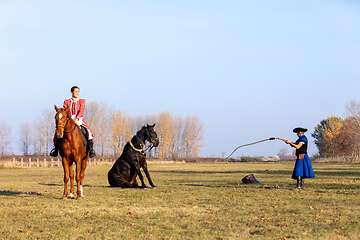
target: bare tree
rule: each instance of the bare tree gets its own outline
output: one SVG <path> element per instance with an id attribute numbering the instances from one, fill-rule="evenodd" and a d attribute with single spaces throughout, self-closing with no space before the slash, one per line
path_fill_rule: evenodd
<path id="1" fill-rule="evenodd" d="M 12 130 L 10 126 L 4 121 L 2 121 L 0 125 L 0 155 L 3 156 L 7 154 L 11 147 L 11 134 Z"/>
<path id="2" fill-rule="evenodd" d="M 175 154 L 179 156 L 180 152 L 181 154 L 181 150 L 182 142 L 181 144 L 182 139 L 182 135 L 183 129 L 184 121 L 182 116 L 176 116 L 174 117 L 173 118 L 173 139 L 171 143 L 172 154 Z"/>
<path id="3" fill-rule="evenodd" d="M 173 152 L 174 152 L 172 148 L 172 142 L 174 138 L 174 134 L 173 117 L 169 112 L 163 112 L 157 116 L 157 120 L 158 124 L 156 127 L 157 129 L 158 137 L 161 139 L 159 147 L 159 158 L 163 159 L 164 158 L 170 157 Z"/>
<path id="4" fill-rule="evenodd" d="M 195 157 L 199 155 L 200 150 L 202 146 L 203 134 L 203 122 L 195 115 L 193 116 L 186 116 L 183 130 L 182 139 L 182 152 L 184 153 L 185 157 Z"/>
<path id="5" fill-rule="evenodd" d="M 345 115 L 348 117 L 355 117 L 351 120 L 360 127 L 360 103 L 359 103 L 355 100 L 351 100 L 350 102 L 346 104 L 346 110 Z"/>
<path id="6" fill-rule="evenodd" d="M 95 145 L 98 151 L 98 155 L 104 155 L 110 153 L 110 138 L 111 140 L 110 133 L 110 122 L 111 110 L 106 103 L 101 102 L 100 104 L 92 100 L 85 108 L 84 114 L 84 118 L 87 123 L 93 132 Z"/>
<path id="7" fill-rule="evenodd" d="M 33 137 L 34 154 L 39 155 L 48 155 L 53 145 L 53 140 L 55 132 L 55 125 L 54 121 L 55 111 L 50 109 L 43 109 L 40 114 L 33 123 L 34 132 L 33 133 L 34 139 Z"/>
<path id="8" fill-rule="evenodd" d="M 281 159 L 282 158 L 288 155 L 289 153 L 289 149 L 285 147 L 283 149 L 282 147 L 279 151 L 278 155 Z"/>
<path id="9" fill-rule="evenodd" d="M 30 153 L 30 149 L 32 141 L 32 136 L 31 125 L 27 122 L 20 124 L 20 140 L 19 138 L 22 153 L 24 154 L 22 155 L 29 155 Z"/>
<path id="10" fill-rule="evenodd" d="M 130 140 L 134 133 L 133 125 L 133 121 L 131 117 L 120 111 L 117 111 L 112 113 L 111 122 L 110 120 L 111 134 L 111 146 L 114 155 L 118 155 L 122 152 L 126 142 Z"/>

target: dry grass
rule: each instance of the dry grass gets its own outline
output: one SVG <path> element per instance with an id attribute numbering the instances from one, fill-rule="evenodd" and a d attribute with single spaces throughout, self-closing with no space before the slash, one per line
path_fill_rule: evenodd
<path id="1" fill-rule="evenodd" d="M 288 163 L 264 164 L 238 164 L 151 164 L 148 169 L 158 189 L 120 189 L 108 187 L 107 174 L 110 166 L 90 166 L 86 171 L 84 191 L 85 199 L 80 201 L 74 200 L 61 200 L 63 188 L 61 168 L 0 169 L 0 199 L 2 206 L 0 213 L 1 223 L 0 234 L 2 239 L 133 239 L 294 239 L 359 239 L 360 225 L 359 211 L 360 207 L 360 164 L 313 164 L 316 178 L 305 181 L 305 191 L 293 190 L 295 181 L 290 179 L 293 165 Z M 246 185 L 241 183 L 241 178 L 253 172 L 259 181 L 263 181 L 263 185 Z"/>

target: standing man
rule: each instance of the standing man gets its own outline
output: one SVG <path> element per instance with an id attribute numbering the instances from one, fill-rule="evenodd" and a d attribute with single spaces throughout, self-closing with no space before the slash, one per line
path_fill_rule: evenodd
<path id="1" fill-rule="evenodd" d="M 89 134 L 88 142 L 89 148 L 89 157 L 91 158 L 95 156 L 96 156 L 96 154 L 93 148 L 93 136 L 91 131 L 89 127 L 83 118 L 83 115 L 85 107 L 85 99 L 80 99 L 79 96 L 80 91 L 79 87 L 75 86 L 74 85 L 71 89 L 72 98 L 70 99 L 66 99 L 63 104 L 63 108 L 65 108 L 69 107 L 69 112 L 68 112 L 71 118 L 75 120 L 75 122 L 78 126 L 82 126 L 86 128 Z M 54 138 L 54 142 L 55 148 L 51 150 L 50 155 L 54 157 L 56 157 L 60 148 L 60 141 L 57 141 L 56 135 Z"/>
<path id="2" fill-rule="evenodd" d="M 297 185 L 294 189 L 304 189 L 304 178 L 311 178 L 315 177 L 310 159 L 307 153 L 308 140 L 306 136 L 303 134 L 308 130 L 302 127 L 298 127 L 294 129 L 293 128 L 293 132 L 297 134 L 298 138 L 299 137 L 297 141 L 293 143 L 289 139 L 284 142 L 295 148 L 296 148 L 296 155 L 297 157 L 295 165 L 292 176 L 292 179 L 296 179 L 297 181 Z"/>

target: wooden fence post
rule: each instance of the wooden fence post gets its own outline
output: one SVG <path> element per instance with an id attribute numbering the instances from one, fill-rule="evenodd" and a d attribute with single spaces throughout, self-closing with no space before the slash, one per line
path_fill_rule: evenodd
<path id="1" fill-rule="evenodd" d="M 15 167 L 16 163 L 15 158 L 13 158 L 13 164 Z"/>
<path id="2" fill-rule="evenodd" d="M 29 158 L 29 167 L 31 167 L 31 158 Z"/>
<path id="3" fill-rule="evenodd" d="M 44 157 L 44 167 L 47 167 L 46 157 L 45 159 Z"/>
<path id="4" fill-rule="evenodd" d="M 21 158 L 21 166 L 23 166 L 23 158 Z"/>
<path id="5" fill-rule="evenodd" d="M 60 162 L 58 157 L 57 160 L 57 165 L 60 166 Z"/>
<path id="6" fill-rule="evenodd" d="M 53 158 L 49 158 L 51 159 L 51 167 L 55 166 L 53 164 Z"/>
<path id="7" fill-rule="evenodd" d="M 37 167 L 41 166 L 39 164 L 39 158 L 37 158 L 37 162 L 36 163 Z"/>

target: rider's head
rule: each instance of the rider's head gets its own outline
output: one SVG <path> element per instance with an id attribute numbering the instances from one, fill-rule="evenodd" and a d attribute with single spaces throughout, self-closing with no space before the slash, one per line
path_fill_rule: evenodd
<path id="1" fill-rule="evenodd" d="M 72 97 L 74 98 L 78 98 L 79 96 L 79 91 L 80 91 L 79 87 L 75 86 L 74 85 L 71 89 Z"/>
<path id="2" fill-rule="evenodd" d="M 80 90 L 79 87 L 75 86 L 74 85 L 71 89 L 71 93 L 72 92 L 76 89 Z"/>

